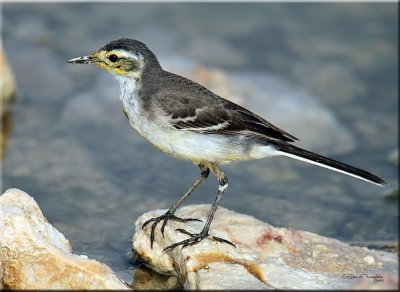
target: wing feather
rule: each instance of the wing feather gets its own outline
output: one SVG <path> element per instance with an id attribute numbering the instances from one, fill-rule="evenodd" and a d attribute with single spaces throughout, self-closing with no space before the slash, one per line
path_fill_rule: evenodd
<path id="1" fill-rule="evenodd" d="M 234 103 L 224 99 L 213 93 L 204 87 L 194 82 L 182 77 L 172 74 L 168 72 L 167 76 L 171 82 L 163 87 L 165 89 L 160 91 L 155 95 L 156 107 L 161 110 L 163 114 L 169 118 L 169 122 L 173 127 L 177 129 L 190 131 L 207 134 L 238 135 L 252 136 L 263 139 L 272 139 L 290 142 L 298 139 L 292 135 L 280 129 L 259 116 L 244 108 Z M 168 85 L 174 84 L 174 88 Z"/>

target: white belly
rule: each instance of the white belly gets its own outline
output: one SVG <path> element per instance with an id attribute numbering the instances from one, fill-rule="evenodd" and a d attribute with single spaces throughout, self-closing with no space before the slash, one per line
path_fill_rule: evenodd
<path id="1" fill-rule="evenodd" d="M 130 117 L 130 122 L 133 128 L 143 137 L 160 150 L 165 153 L 174 157 L 182 159 L 189 160 L 196 162 L 205 161 L 218 162 L 222 163 L 240 159 L 243 155 L 242 147 L 229 147 L 230 145 L 228 139 L 219 136 L 195 133 L 190 131 L 180 130 L 165 126 L 161 126 L 145 118 L 139 119 Z"/>
<path id="2" fill-rule="evenodd" d="M 269 156 L 277 155 L 278 153 L 275 149 L 269 146 L 259 145 L 255 145 L 251 147 L 247 147 L 240 143 L 239 139 L 234 139 L 234 143 L 230 138 L 209 134 L 201 134 L 190 131 L 180 130 L 168 127 L 161 127 L 150 120 L 144 119 L 130 118 L 131 124 L 143 137 L 160 150 L 165 153 L 174 157 L 195 162 L 208 161 L 222 164 L 237 160 L 248 160 L 257 159 Z"/>
<path id="3" fill-rule="evenodd" d="M 208 134 L 197 133 L 189 130 L 179 130 L 174 128 L 167 123 L 168 117 L 163 117 L 161 113 L 152 117 L 148 112 L 143 109 L 141 102 L 137 95 L 137 90 L 136 85 L 132 80 L 120 79 L 121 91 L 120 98 L 124 111 L 127 116 L 132 127 L 143 137 L 160 150 L 171 156 L 195 162 L 207 161 L 221 163 L 226 163 L 236 160 L 248 160 L 255 159 L 278 154 L 272 147 L 260 145 L 255 145 L 250 147 L 245 143 L 245 139 Z"/>

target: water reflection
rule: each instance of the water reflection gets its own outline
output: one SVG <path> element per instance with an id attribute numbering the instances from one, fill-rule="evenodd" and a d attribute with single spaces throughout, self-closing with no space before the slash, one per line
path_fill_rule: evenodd
<path id="1" fill-rule="evenodd" d="M 0 160 L 1 162 L 4 158 L 8 142 L 8 138 L 12 127 L 13 121 L 12 113 L 8 111 L 7 111 L 2 114 L 1 120 L 2 118 L 2 130 L 0 138 L 0 148 L 1 146 L 0 153 Z"/>

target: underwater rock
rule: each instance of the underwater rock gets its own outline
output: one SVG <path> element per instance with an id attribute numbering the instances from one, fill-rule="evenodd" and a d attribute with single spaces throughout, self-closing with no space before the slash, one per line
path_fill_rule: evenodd
<path id="1" fill-rule="evenodd" d="M 2 116 L 5 110 L 5 106 L 14 99 L 15 95 L 16 87 L 14 78 L 13 74 L 9 65 L 5 54 L 3 50 L 0 49 L 0 70 L 1 74 L 0 83 L 0 116 Z"/>

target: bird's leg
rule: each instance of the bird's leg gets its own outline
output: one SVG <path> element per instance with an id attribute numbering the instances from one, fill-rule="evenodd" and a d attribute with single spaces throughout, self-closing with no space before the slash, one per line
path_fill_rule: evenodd
<path id="1" fill-rule="evenodd" d="M 174 215 L 174 214 L 177 209 L 191 194 L 208 176 L 210 171 L 208 167 L 201 163 L 198 165 L 201 171 L 201 176 L 183 196 L 176 202 L 174 204 L 166 213 L 158 217 L 152 218 L 148 220 L 142 225 L 142 229 L 148 224 L 152 222 L 151 229 L 150 237 L 151 249 L 153 246 L 155 230 L 157 225 L 160 221 L 164 221 L 161 228 L 162 235 L 164 236 L 164 229 L 168 221 L 169 220 L 173 220 L 181 222 L 194 221 L 200 221 L 202 220 L 191 218 L 180 218 Z"/>
<path id="2" fill-rule="evenodd" d="M 196 234 L 193 234 L 183 229 L 177 229 L 176 231 L 186 234 L 191 237 L 187 239 L 173 244 L 164 249 L 164 251 L 174 248 L 182 244 L 182 248 L 187 247 L 185 246 L 193 245 L 199 242 L 205 238 L 205 237 L 209 237 L 214 240 L 220 242 L 226 243 L 231 245 L 235 247 L 235 245 L 229 241 L 219 237 L 213 236 L 208 233 L 210 226 L 217 208 L 223 196 L 224 192 L 228 186 L 228 181 L 224 174 L 215 163 L 210 164 L 211 171 L 216 175 L 219 185 L 217 194 L 214 202 L 208 214 L 207 220 L 201 232 Z"/>

